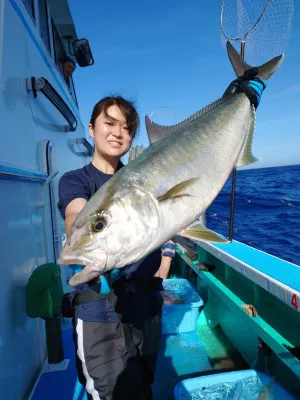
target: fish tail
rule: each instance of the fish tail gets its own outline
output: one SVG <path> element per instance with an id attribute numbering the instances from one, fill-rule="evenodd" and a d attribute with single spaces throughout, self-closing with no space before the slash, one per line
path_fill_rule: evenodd
<path id="1" fill-rule="evenodd" d="M 226 45 L 228 57 L 237 76 L 238 77 L 242 76 L 248 70 L 254 68 L 245 62 L 228 40 Z M 262 78 L 266 80 L 276 71 L 281 64 L 284 58 L 284 54 L 280 54 L 282 55 L 277 56 L 260 66 L 256 67 L 258 71 L 257 75 Z"/>

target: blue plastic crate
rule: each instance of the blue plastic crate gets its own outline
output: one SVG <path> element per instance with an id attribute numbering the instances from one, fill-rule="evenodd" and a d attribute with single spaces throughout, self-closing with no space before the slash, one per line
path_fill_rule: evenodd
<path id="1" fill-rule="evenodd" d="M 201 298 L 186 279 L 179 279 L 165 279 L 163 282 L 164 291 L 162 293 L 164 301 L 162 316 L 162 330 L 163 334 L 172 334 L 190 332 L 196 329 L 196 325 L 199 314 L 199 308 L 204 304 Z"/>
<path id="2" fill-rule="evenodd" d="M 233 400 L 237 399 L 242 400 L 257 400 L 262 394 L 271 380 L 271 379 L 268 375 L 260 373 L 252 369 L 244 370 L 210 375 L 197 378 L 187 379 L 180 382 L 175 386 L 174 393 L 175 400 L 200 400 L 204 399 L 225 400 Z M 266 399 L 271 400 L 296 400 L 296 397 L 294 397 L 285 390 L 280 384 L 275 381 L 269 386 L 269 390 L 266 395 Z"/>

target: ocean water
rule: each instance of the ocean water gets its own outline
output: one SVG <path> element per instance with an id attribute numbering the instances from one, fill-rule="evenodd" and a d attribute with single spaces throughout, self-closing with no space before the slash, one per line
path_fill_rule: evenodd
<path id="1" fill-rule="evenodd" d="M 244 170 L 237 170 L 237 176 L 235 198 L 234 230 L 233 235 L 234 239 L 296 264 L 300 266 L 300 165 Z M 229 237 L 231 193 L 231 187 L 232 181 L 230 176 L 223 189 L 207 211 L 207 227 Z"/>

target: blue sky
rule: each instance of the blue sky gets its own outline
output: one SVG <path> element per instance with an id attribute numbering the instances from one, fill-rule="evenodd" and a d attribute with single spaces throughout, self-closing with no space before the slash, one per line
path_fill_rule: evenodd
<path id="1" fill-rule="evenodd" d="M 69 0 L 70 6 L 79 37 L 84 37 L 89 39 L 95 62 L 93 66 L 86 68 L 78 67 L 74 74 L 78 100 L 83 123 L 87 126 L 94 104 L 104 96 L 117 93 L 134 101 L 141 118 L 141 125 L 138 136 L 134 144 L 149 146 L 144 123 L 144 117 L 154 111 L 153 120 L 160 123 L 171 124 L 179 122 L 209 103 L 220 97 L 228 85 L 235 77 L 221 41 L 221 35 L 219 22 L 221 1 L 180 0 L 147 0 L 118 0 L 113 1 L 91 0 L 87 1 Z M 252 165 L 253 168 L 300 163 L 300 75 L 299 71 L 300 51 L 300 2 L 295 0 L 295 10 L 291 38 L 285 50 L 285 59 L 281 67 L 269 81 L 257 113 L 256 130 L 253 147 L 254 154 L 262 160 Z"/>

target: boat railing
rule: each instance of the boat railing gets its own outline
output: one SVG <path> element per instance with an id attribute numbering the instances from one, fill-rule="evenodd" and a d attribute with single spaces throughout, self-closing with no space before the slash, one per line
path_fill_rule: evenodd
<path id="1" fill-rule="evenodd" d="M 49 177 L 47 174 L 42 173 L 35 171 L 28 170 L 12 166 L 7 165 L 0 163 L 0 179 L 16 180 L 21 181 L 27 181 L 35 183 L 39 183 L 42 184 L 46 182 Z"/>
<path id="2" fill-rule="evenodd" d="M 50 84 L 48 80 L 42 77 L 39 78 L 33 77 L 26 79 L 27 90 L 32 90 L 35 99 L 37 97 L 39 90 L 51 103 L 60 113 L 65 119 L 69 123 L 65 127 L 65 132 L 73 132 L 76 130 L 78 123 L 76 118 L 72 111 L 68 105 L 54 87 Z"/>

